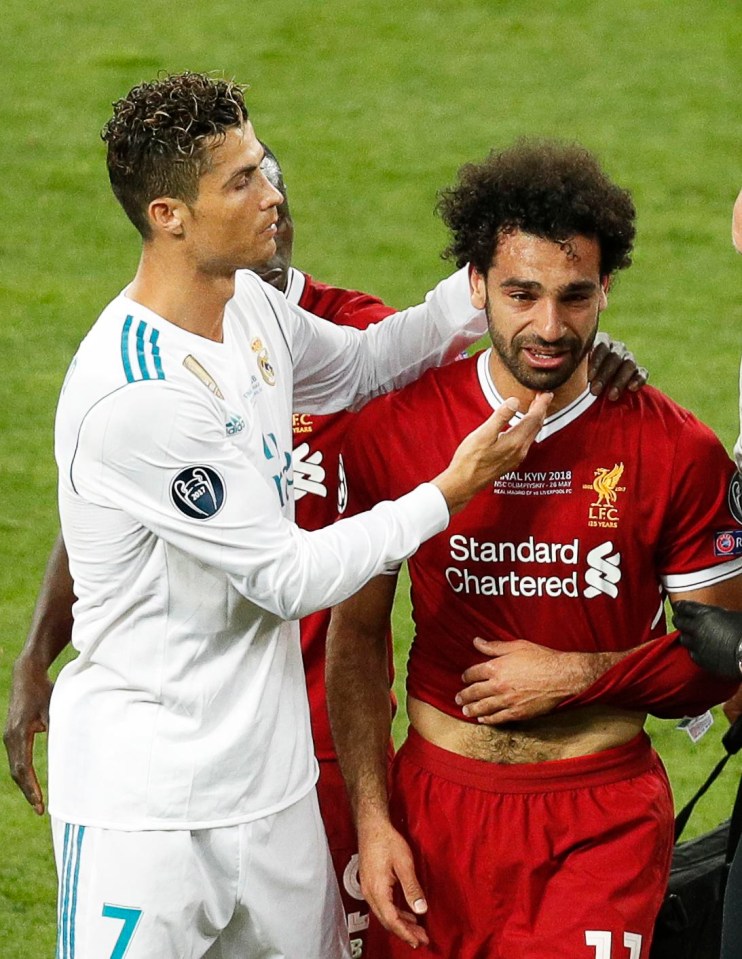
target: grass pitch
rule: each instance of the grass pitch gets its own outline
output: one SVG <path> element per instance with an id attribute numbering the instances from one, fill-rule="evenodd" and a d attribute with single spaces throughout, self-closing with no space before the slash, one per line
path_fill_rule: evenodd
<path id="1" fill-rule="evenodd" d="M 742 22 L 736 5 L 696 0 L 557 0 L 549 5 L 531 0 L 409 0 L 400 6 L 376 0 L 282 0 L 178 5 L 161 0 L 112 6 L 99 0 L 59 0 L 52 10 L 35 0 L 5 0 L 0 47 L 3 93 L 0 103 L 0 199 L 4 213 L 0 244 L 0 357 L 0 467 L 3 488 L 0 653 L 0 711 L 4 716 L 10 667 L 27 628 L 34 596 L 57 525 L 51 431 L 57 392 L 75 347 L 104 304 L 129 280 L 137 260 L 137 239 L 109 192 L 98 133 L 116 97 L 161 70 L 215 70 L 251 84 L 249 103 L 258 134 L 269 142 L 284 164 L 298 231 L 296 264 L 328 282 L 368 289 L 401 306 L 417 300 L 447 269 L 437 258 L 445 235 L 432 214 L 436 189 L 452 181 L 458 166 L 523 133 L 577 139 L 600 154 L 613 177 L 633 191 L 640 214 L 635 264 L 614 289 L 603 326 L 628 342 L 652 371 L 652 381 L 711 425 L 730 449 L 735 437 L 742 306 L 742 263 L 729 246 L 730 206 L 742 182 L 739 112 Z M 35 818 L 7 777 L 0 779 L 0 818 L 6 840 L 0 866 L 0 955 L 5 959 L 53 955 L 55 886 L 48 826 Z M 682 802 L 719 752 L 719 725 L 696 747 L 670 724 L 651 725 Z M 727 813 L 740 766 L 737 762 L 699 808 L 696 831 L 714 824 Z M 400 604 L 400 647 L 407 628 Z"/>

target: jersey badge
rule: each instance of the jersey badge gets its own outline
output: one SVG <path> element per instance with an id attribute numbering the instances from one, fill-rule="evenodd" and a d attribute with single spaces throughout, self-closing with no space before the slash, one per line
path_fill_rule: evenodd
<path id="1" fill-rule="evenodd" d="M 320 450 L 311 451 L 308 443 L 304 442 L 294 447 L 292 454 L 292 465 L 294 477 L 294 494 L 297 501 L 307 494 L 323 497 L 327 497 L 327 487 L 325 481 L 326 473 L 322 464 L 323 456 Z"/>
<path id="2" fill-rule="evenodd" d="M 620 517 L 617 506 L 618 494 L 626 491 L 626 487 L 618 485 L 624 472 L 624 463 L 617 463 L 612 468 L 602 467 L 596 468 L 594 472 L 595 477 L 592 483 L 583 485 L 583 489 L 593 491 L 596 495 L 596 499 L 589 504 L 588 527 L 616 528 Z"/>
<path id="3" fill-rule="evenodd" d="M 717 532 L 714 537 L 714 555 L 730 558 L 742 556 L 742 530 L 727 530 Z"/>
<path id="4" fill-rule="evenodd" d="M 189 354 L 183 361 L 183 366 L 200 380 L 204 386 L 219 399 L 225 399 L 215 380 L 201 364 L 196 358 Z"/>
<path id="5" fill-rule="evenodd" d="M 614 599 L 618 597 L 619 590 L 618 585 L 622 577 L 620 552 L 614 550 L 612 541 L 607 541 L 589 551 L 586 556 L 587 568 L 585 575 L 587 586 L 584 591 L 584 596 L 589 599 L 604 595 Z"/>
<path id="6" fill-rule="evenodd" d="M 275 385 L 276 379 L 275 371 L 269 359 L 267 350 L 264 346 L 259 338 L 254 338 L 251 344 L 251 349 L 257 356 L 257 360 L 260 373 L 265 383 L 270 386 Z"/>
<path id="7" fill-rule="evenodd" d="M 730 482 L 728 492 L 728 505 L 730 512 L 735 520 L 742 525 L 742 475 L 736 471 Z"/>
<path id="8" fill-rule="evenodd" d="M 170 495 L 173 505 L 188 518 L 202 520 L 210 519 L 220 511 L 225 501 L 225 484 L 220 474 L 212 467 L 204 465 L 187 467 L 180 471 L 173 480 L 170 487 Z"/>

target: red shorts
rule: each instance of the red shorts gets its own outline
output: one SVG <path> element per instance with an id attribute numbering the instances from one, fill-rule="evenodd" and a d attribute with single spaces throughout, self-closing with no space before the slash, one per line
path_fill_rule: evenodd
<path id="1" fill-rule="evenodd" d="M 620 747 L 579 758 L 532 764 L 505 765 L 464 758 L 433 745 L 411 730 L 394 763 L 391 809 L 393 823 L 411 844 L 418 876 L 429 906 L 425 922 L 431 946 L 419 948 L 413 956 L 470 959 L 647 959 L 655 919 L 665 891 L 673 844 L 673 800 L 664 768 L 644 733 Z M 374 919 L 370 942 L 385 941 L 375 954 L 412 959 L 413 951 L 394 936 L 387 935 Z"/>
<path id="2" fill-rule="evenodd" d="M 345 785 L 338 763 L 331 761 L 319 761 L 320 773 L 317 788 L 320 809 L 326 832 L 334 869 L 336 874 L 347 921 L 353 959 L 377 959 L 366 944 L 369 921 L 369 907 L 361 893 L 358 875 L 358 846 L 355 828 Z"/>

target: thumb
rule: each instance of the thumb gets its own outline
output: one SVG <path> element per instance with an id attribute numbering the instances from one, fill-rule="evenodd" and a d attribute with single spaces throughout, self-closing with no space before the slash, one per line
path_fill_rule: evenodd
<path id="1" fill-rule="evenodd" d="M 475 637 L 473 641 L 476 648 L 481 652 L 493 657 L 503 655 L 508 652 L 510 646 L 509 642 L 496 640 L 486 640 L 480 637 Z"/>
<path id="2" fill-rule="evenodd" d="M 422 889 L 415 873 L 414 869 L 411 865 L 408 869 L 400 870 L 398 876 L 405 899 L 411 910 L 417 915 L 426 914 L 428 906 Z"/>

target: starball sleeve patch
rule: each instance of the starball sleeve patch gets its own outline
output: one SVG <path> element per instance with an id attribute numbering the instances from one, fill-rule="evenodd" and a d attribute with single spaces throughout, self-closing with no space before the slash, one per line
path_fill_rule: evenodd
<path id="1" fill-rule="evenodd" d="M 170 486 L 170 497 L 173 504 L 181 513 L 192 519 L 207 520 L 216 515 L 223 506 L 226 496 L 226 490 L 224 480 L 217 470 L 208 465 L 199 465 L 185 468 L 176 475 Z"/>
<path id="2" fill-rule="evenodd" d="M 739 473 L 735 473 L 730 482 L 728 492 L 728 506 L 731 514 L 738 523 L 742 526 L 742 475 Z"/>

